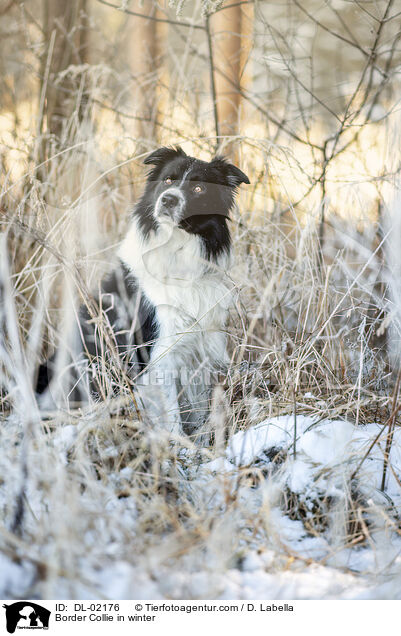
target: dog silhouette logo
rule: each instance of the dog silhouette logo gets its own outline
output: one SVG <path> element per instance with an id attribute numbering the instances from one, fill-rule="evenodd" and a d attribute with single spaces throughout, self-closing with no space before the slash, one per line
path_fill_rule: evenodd
<path id="1" fill-rule="evenodd" d="M 20 601 L 8 605 L 6 604 L 3 605 L 6 611 L 6 626 L 8 633 L 13 634 L 17 628 L 20 629 L 48 629 L 49 618 L 51 613 L 49 610 L 37 604 L 30 601 Z"/>

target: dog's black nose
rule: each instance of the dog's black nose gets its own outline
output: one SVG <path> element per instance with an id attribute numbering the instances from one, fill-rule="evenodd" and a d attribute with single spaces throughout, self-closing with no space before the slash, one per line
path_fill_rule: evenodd
<path id="1" fill-rule="evenodd" d="M 162 197 L 161 201 L 163 205 L 167 208 L 173 208 L 177 206 L 179 200 L 177 196 L 173 194 L 169 193 L 165 193 Z"/>

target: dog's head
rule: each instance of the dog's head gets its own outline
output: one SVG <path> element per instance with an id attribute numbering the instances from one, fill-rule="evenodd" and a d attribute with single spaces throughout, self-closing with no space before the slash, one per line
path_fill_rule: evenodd
<path id="1" fill-rule="evenodd" d="M 216 237 L 226 225 L 226 220 L 233 205 L 236 191 L 241 183 L 250 184 L 248 177 L 238 168 L 219 155 L 208 162 L 189 156 L 180 148 L 164 147 L 152 152 L 143 163 L 154 166 L 149 173 L 146 187 L 142 202 L 146 204 L 142 209 L 147 215 L 152 217 L 152 227 L 163 221 L 170 222 L 188 232 L 206 237 Z"/>

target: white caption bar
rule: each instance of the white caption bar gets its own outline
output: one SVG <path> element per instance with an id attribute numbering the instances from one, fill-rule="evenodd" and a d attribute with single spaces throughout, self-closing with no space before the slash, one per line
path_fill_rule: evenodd
<path id="1" fill-rule="evenodd" d="M 338 636 L 339 629 L 343 629 L 343 633 L 352 633 L 354 625 L 363 636 L 376 635 L 398 619 L 399 601 L 262 601 L 258 600 L 234 601 L 182 601 L 139 600 L 125 601 L 77 601 L 5 600 L 0 602 L 0 632 L 26 636 L 34 630 L 40 636 L 40 631 L 49 634 L 86 634 L 150 634 L 171 633 L 188 635 L 188 628 L 221 630 L 231 630 L 231 634 L 246 634 L 246 630 L 263 629 L 263 634 L 290 633 L 325 636 Z"/>

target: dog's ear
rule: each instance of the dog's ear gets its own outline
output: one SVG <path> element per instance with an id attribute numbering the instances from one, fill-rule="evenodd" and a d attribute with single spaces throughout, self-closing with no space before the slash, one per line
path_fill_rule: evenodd
<path id="1" fill-rule="evenodd" d="M 228 166 L 228 177 L 231 182 L 234 186 L 239 186 L 241 183 L 250 184 L 250 181 L 247 175 L 237 167 L 229 163 Z"/>
<path id="2" fill-rule="evenodd" d="M 157 166 L 167 162 L 167 161 L 179 156 L 183 157 L 187 156 L 180 146 L 175 147 L 162 147 L 148 155 L 145 159 L 143 163 L 148 165 L 149 164 Z"/>
<path id="3" fill-rule="evenodd" d="M 250 184 L 250 181 L 246 174 L 237 167 L 230 163 L 222 156 L 217 156 L 212 160 L 211 164 L 220 168 L 226 176 L 231 186 L 238 187 L 241 183 Z"/>

